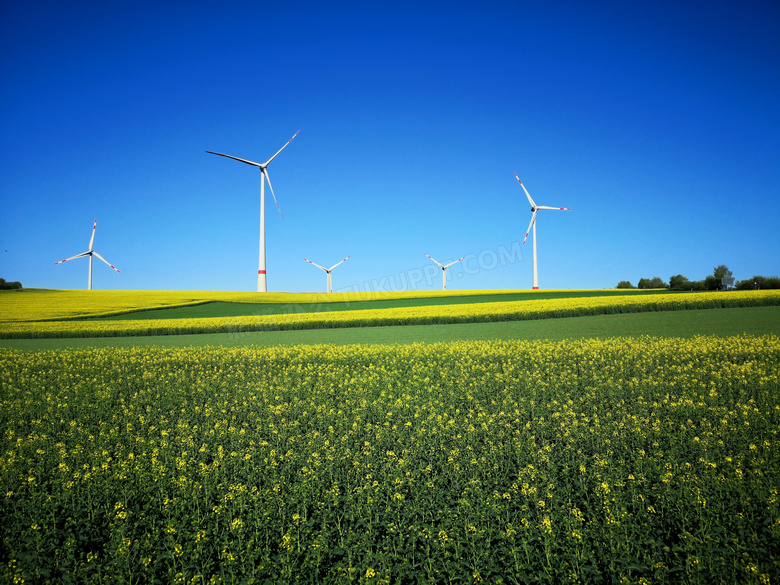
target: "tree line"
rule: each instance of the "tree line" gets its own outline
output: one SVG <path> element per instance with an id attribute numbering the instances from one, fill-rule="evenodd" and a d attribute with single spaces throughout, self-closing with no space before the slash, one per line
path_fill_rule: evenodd
<path id="1" fill-rule="evenodd" d="M 668 284 L 659 277 L 647 278 L 641 278 L 635 287 L 630 281 L 620 281 L 616 287 L 620 289 L 658 289 L 702 291 L 709 290 L 727 290 L 731 289 L 742 290 L 780 289 L 780 278 L 776 276 L 767 277 L 756 275 L 751 278 L 735 282 L 731 271 L 724 265 L 720 265 L 714 268 L 713 273 L 702 280 L 692 281 L 681 274 L 670 276 Z"/>
<path id="2" fill-rule="evenodd" d="M 12 282 L 8 282 L 4 279 L 0 277 L 0 290 L 4 290 L 21 289 L 23 284 L 17 281 Z"/>

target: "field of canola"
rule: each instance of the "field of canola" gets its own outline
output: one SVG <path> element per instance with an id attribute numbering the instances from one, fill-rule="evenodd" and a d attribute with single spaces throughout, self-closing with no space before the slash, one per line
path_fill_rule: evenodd
<path id="1" fill-rule="evenodd" d="M 59 302 L 49 297 L 47 309 L 45 297 L 33 297 L 41 306 L 39 311 L 30 306 L 23 294 L 2 296 L 0 308 L 0 338 L 40 338 L 195 334 L 212 333 L 240 333 L 256 331 L 400 325 L 416 325 L 490 322 L 606 314 L 732 307 L 780 305 L 780 291 L 747 291 L 652 294 L 622 294 L 618 296 L 578 296 L 574 290 L 571 297 L 522 301 L 454 304 L 410 307 L 321 312 L 297 312 L 294 307 L 287 314 L 261 314 L 231 317 L 89 321 L 41 321 L 35 314 L 58 315 L 50 318 L 74 317 L 87 314 L 93 316 L 120 307 L 132 307 L 132 293 L 125 293 L 127 298 L 116 296 L 95 307 L 86 296 L 78 303 L 70 295 L 67 302 Z M 295 295 L 271 294 L 268 298 L 288 299 Z M 179 301 L 196 302 L 192 292 Z M 167 297 L 161 292 L 159 303 L 166 302 Z M 212 293 L 216 298 L 227 293 Z M 300 295 L 313 298 L 318 295 Z"/>
<path id="2" fill-rule="evenodd" d="M 9 583 L 283 583 L 298 582 L 423 583 L 779 583 L 780 575 L 780 337 L 766 336 L 681 339 L 648 338 L 552 342 L 476 342 L 399 346 L 304 346 L 262 349 L 114 349 L 37 352 L 0 351 L 0 580 Z"/>

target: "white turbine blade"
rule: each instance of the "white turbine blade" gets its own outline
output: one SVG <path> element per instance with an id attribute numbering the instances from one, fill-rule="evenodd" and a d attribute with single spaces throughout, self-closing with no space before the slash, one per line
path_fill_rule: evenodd
<path id="1" fill-rule="evenodd" d="M 274 201 L 282 219 L 284 219 L 284 217 L 281 211 L 278 203 L 275 197 L 275 196 L 267 170 L 263 168 L 262 170 L 262 174 L 265 178 L 267 181 L 271 191 Z"/>
<path id="2" fill-rule="evenodd" d="M 265 167 L 285 149 L 292 141 L 297 135 L 300 131 L 299 129 L 273 156 L 261 166 Z"/>
<path id="3" fill-rule="evenodd" d="M 326 272 L 326 273 L 330 271 L 329 270 L 309 260 L 305 258 L 304 259 L 304 260 L 315 266 L 320 269 Z"/>
<path id="4" fill-rule="evenodd" d="M 517 180 L 520 184 L 524 191 L 533 209 L 537 207 L 524 185 L 516 173 L 514 173 Z"/>
<path id="5" fill-rule="evenodd" d="M 214 152 L 210 151 L 205 151 L 208 153 L 217 155 L 221 156 L 242 162 L 246 164 L 258 167 L 262 169 L 264 166 L 258 163 L 237 157 L 221 153 Z"/>
<path id="6" fill-rule="evenodd" d="M 91 251 L 93 250 L 93 245 L 95 236 L 97 219 L 95 219 L 93 225 L 93 229 L 88 249 Z"/>
<path id="7" fill-rule="evenodd" d="M 107 265 L 118 273 L 121 273 L 119 269 L 118 269 L 107 261 L 99 254 L 97 252 L 93 252 L 93 255 L 100 259 L 102 261 Z"/>
<path id="8" fill-rule="evenodd" d="M 443 267 L 445 269 L 446 269 L 455 264 L 458 262 L 463 261 L 461 260 L 465 259 L 465 256 L 448 264 Z"/>
<path id="9" fill-rule="evenodd" d="M 564 208 L 545 206 L 538 206 L 537 209 L 546 210 L 554 210 L 569 211 L 572 209 L 568 208 Z"/>
<path id="10" fill-rule="evenodd" d="M 90 251 L 86 251 L 86 252 L 81 253 L 71 257 L 65 259 L 54 263 L 55 265 L 59 264 L 75 259 L 83 257 L 88 256 L 90 255 Z"/>
<path id="11" fill-rule="evenodd" d="M 443 269 L 445 268 L 443 265 L 434 259 L 426 253 L 423 254 L 426 256 Z"/>
<path id="12" fill-rule="evenodd" d="M 537 211 L 534 211 L 526 233 L 523 241 L 523 245 L 524 245 L 532 228 L 536 218 Z"/>
<path id="13" fill-rule="evenodd" d="M 328 270 L 329 272 L 332 271 L 336 267 L 350 258 L 352 256 L 348 256 L 341 261 L 334 265 Z"/>

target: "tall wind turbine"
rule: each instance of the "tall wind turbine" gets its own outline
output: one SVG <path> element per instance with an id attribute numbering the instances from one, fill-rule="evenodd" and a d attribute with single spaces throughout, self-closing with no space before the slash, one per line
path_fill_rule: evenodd
<path id="1" fill-rule="evenodd" d="M 259 168 L 261 172 L 260 205 L 260 235 L 259 254 L 258 277 L 258 292 L 267 292 L 266 271 L 265 229 L 265 181 L 267 181 L 277 208 L 282 218 L 283 216 L 275 197 L 268 172 L 267 167 L 290 143 L 296 137 L 300 130 L 299 130 L 269 159 L 264 163 L 259 163 L 229 155 L 210 151 L 205 152 L 236 160 Z"/>
<path id="2" fill-rule="evenodd" d="M 95 256 L 118 273 L 121 273 L 118 269 L 105 260 L 101 255 L 93 250 L 93 246 L 95 235 L 97 219 L 94 219 L 93 228 L 88 250 L 84 252 L 55 263 L 55 265 L 79 258 L 87 256 L 89 257 L 88 279 L 88 290 L 92 290 L 93 255 Z"/>
<path id="3" fill-rule="evenodd" d="M 426 253 L 423 253 L 441 268 L 443 272 L 443 290 L 446 290 L 446 272 L 449 267 L 463 260 L 465 256 L 446 265 L 443 265 L 434 259 Z"/>
<path id="4" fill-rule="evenodd" d="M 341 261 L 331 267 L 332 268 L 327 269 L 305 258 L 304 260 L 326 272 L 327 276 L 327 288 L 325 292 L 332 293 L 332 287 L 331 272 L 338 266 L 342 263 L 349 259 L 352 256 L 348 256 Z"/>
<path id="5" fill-rule="evenodd" d="M 515 172 L 514 174 L 524 191 L 531 205 L 532 217 L 522 245 L 524 245 L 528 237 L 530 231 L 533 229 L 533 289 L 536 290 L 539 288 L 538 283 L 537 258 L 536 220 L 537 210 L 551 210 L 570 211 L 570 208 L 559 208 L 547 206 L 540 206 L 536 205 L 522 182 Z"/>

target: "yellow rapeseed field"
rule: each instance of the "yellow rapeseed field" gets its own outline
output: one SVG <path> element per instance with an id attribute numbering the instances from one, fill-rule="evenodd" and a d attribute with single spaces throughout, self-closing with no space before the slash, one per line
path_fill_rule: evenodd
<path id="1" fill-rule="evenodd" d="M 0 320 L 0 337 L 11 338 L 117 336 L 138 335 L 167 335 L 205 333 L 394 325 L 483 322 L 601 314 L 767 305 L 780 305 L 780 291 L 761 291 L 705 292 L 700 293 L 577 297 L 504 302 L 448 304 L 411 307 L 319 312 L 306 312 L 304 301 L 288 306 L 289 311 L 281 314 L 260 314 L 246 316 L 178 319 L 88 321 L 48 321 L 30 320 L 33 309 L 19 311 L 28 318 Z M 42 314 L 74 315 L 73 305 L 58 309 L 39 309 Z M 188 297 L 182 296 L 176 302 L 203 302 L 190 293 Z M 243 298 L 251 293 L 237 293 L 237 298 Z M 169 303 L 174 297 L 162 295 Z M 320 298 L 325 295 L 311 295 L 312 298 Z M 126 307 L 132 306 L 132 301 L 127 301 Z M 288 298 L 280 294 L 279 299 Z"/>
<path id="2" fill-rule="evenodd" d="M 271 348 L 91 349 L 27 352 L 0 349 L 0 580 L 9 583 L 287 583 L 291 582 L 362 583 L 778 583 L 780 572 L 780 337 L 655 338 L 544 342 L 479 342 L 394 346 L 304 346 Z"/>
<path id="3" fill-rule="evenodd" d="M 0 322 L 39 321 L 107 316 L 136 311 L 196 305 L 216 301 L 255 304 L 315 305 L 319 303 L 368 301 L 375 300 L 425 298 L 442 296 L 441 291 L 396 292 L 304 293 L 267 293 L 224 291 L 101 291 L 36 289 L 16 291 L 0 291 Z M 476 296 L 496 293 L 496 291 L 449 291 L 446 296 Z M 503 293 L 524 293 L 532 295 L 529 291 L 499 291 Z"/>

